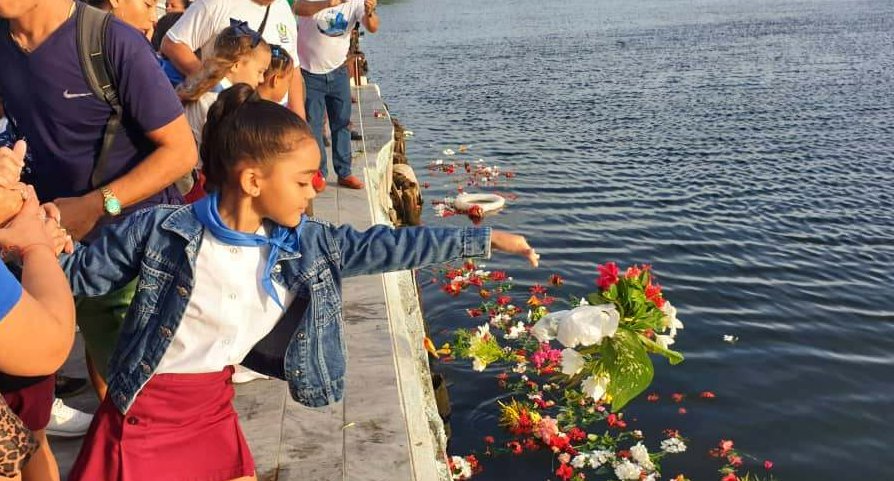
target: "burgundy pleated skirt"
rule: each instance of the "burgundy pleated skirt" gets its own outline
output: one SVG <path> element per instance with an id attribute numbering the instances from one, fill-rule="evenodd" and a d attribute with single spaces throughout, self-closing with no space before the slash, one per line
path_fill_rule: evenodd
<path id="1" fill-rule="evenodd" d="M 237 414 L 232 404 L 234 390 L 231 380 L 233 367 L 220 372 L 199 374 L 157 374 L 146 384 L 125 416 L 106 398 L 97 412 L 67 481 L 226 481 L 254 474 L 255 466 L 247 443 L 238 422 Z"/>

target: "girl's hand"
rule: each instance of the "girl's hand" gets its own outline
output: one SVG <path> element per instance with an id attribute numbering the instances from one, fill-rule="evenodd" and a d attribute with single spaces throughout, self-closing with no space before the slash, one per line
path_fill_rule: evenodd
<path id="1" fill-rule="evenodd" d="M 493 230 L 491 234 L 491 245 L 492 249 L 526 257 L 530 264 L 534 267 L 539 266 L 539 256 L 523 236 L 497 230 Z"/>
<path id="2" fill-rule="evenodd" d="M 26 146 L 25 142 L 21 140 L 15 143 L 13 150 L 6 147 L 0 148 L 0 188 L 9 189 L 14 188 L 19 182 L 22 170 L 25 164 L 24 159 L 26 151 Z"/>
<path id="3" fill-rule="evenodd" d="M 21 209 L 4 228 L 0 229 L 0 248 L 11 251 L 21 253 L 33 246 L 43 245 L 56 252 L 55 231 L 58 227 L 54 219 L 47 217 L 46 211 L 40 208 L 34 188 L 29 186 L 26 191 L 27 196 Z"/>

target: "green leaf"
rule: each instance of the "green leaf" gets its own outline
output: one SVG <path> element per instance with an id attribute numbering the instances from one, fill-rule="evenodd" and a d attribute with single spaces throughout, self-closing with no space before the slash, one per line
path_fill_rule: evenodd
<path id="1" fill-rule="evenodd" d="M 645 346 L 648 351 L 659 354 L 667 358 L 671 365 L 676 365 L 684 361 L 684 357 L 680 352 L 668 349 L 663 347 L 655 341 L 648 338 L 642 334 L 638 334 L 640 340 Z"/>
<path id="2" fill-rule="evenodd" d="M 603 343 L 603 367 L 610 377 L 607 393 L 611 396 L 612 411 L 619 411 L 629 402 L 644 391 L 650 384 L 654 375 L 654 368 L 646 350 L 635 333 L 623 328 L 618 330 L 615 336 L 608 342 Z"/>

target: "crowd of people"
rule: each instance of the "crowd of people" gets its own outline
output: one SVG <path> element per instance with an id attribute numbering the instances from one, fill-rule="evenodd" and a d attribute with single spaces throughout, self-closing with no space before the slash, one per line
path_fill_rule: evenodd
<path id="1" fill-rule="evenodd" d="M 345 371 L 340 282 L 344 277 L 412 268 L 469 257 L 489 256 L 492 248 L 523 256 L 536 265 L 538 257 L 523 237 L 486 228 L 372 228 L 363 232 L 308 217 L 312 199 L 327 185 L 326 123 L 337 185 L 360 190 L 365 184 L 351 171 L 351 92 L 346 60 L 351 31 L 359 24 L 371 33 L 379 29 L 376 0 L 169 0 L 161 5 L 149 0 L 6 0 L 0 3 L 0 133 L 0 456 L 0 478 L 40 481 L 61 479 L 46 435 L 86 435 L 69 481 L 255 480 L 254 463 L 232 405 L 236 368 L 287 381 L 295 402 L 319 407 L 342 399 Z M 94 414 L 75 412 L 55 397 L 63 377 L 54 375 L 70 354 L 77 329 L 84 340 L 86 366 L 101 407 Z"/>

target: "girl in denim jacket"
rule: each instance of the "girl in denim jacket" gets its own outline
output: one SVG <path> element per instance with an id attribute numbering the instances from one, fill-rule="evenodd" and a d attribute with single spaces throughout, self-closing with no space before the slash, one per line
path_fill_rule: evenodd
<path id="1" fill-rule="evenodd" d="M 223 92 L 210 110 L 202 147 L 203 169 L 213 193 L 192 206 L 159 207 L 134 214 L 122 224 L 110 227 L 100 239 L 61 259 L 76 296 L 100 296 L 138 277 L 138 287 L 109 368 L 109 392 L 94 418 L 69 481 L 217 480 L 255 480 L 254 463 L 233 409 L 232 366 L 240 364 L 287 381 L 293 398 L 306 406 L 322 406 L 341 399 L 344 387 L 345 361 L 341 290 L 342 277 L 414 268 L 470 257 L 489 256 L 491 248 L 525 256 L 536 266 L 537 255 L 523 237 L 484 228 L 415 227 L 397 230 L 381 225 L 362 232 L 303 216 L 306 205 L 315 195 L 311 180 L 319 169 L 320 151 L 306 123 L 285 107 L 258 98 L 250 86 L 240 84 Z"/>

